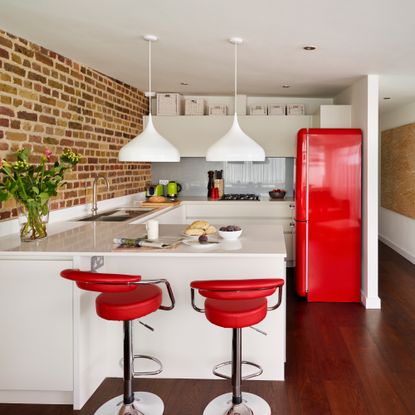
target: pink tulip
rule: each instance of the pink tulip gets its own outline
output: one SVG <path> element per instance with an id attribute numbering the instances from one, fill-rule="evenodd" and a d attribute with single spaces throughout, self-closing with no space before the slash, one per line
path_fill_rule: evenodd
<path id="1" fill-rule="evenodd" d="M 47 159 L 48 162 L 51 161 L 52 153 L 52 151 L 48 149 L 45 150 L 45 155 Z"/>

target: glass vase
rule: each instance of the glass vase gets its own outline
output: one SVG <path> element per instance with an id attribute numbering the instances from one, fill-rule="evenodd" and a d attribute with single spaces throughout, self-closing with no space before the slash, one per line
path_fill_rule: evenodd
<path id="1" fill-rule="evenodd" d="M 47 225 L 49 218 L 49 206 L 48 204 L 41 207 L 34 205 L 29 205 L 18 203 L 17 205 L 20 230 L 20 239 L 25 242 L 30 241 L 38 240 L 47 237 Z"/>

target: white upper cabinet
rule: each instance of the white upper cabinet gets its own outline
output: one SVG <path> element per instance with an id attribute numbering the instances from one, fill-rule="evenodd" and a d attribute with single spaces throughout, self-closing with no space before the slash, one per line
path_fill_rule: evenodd
<path id="1" fill-rule="evenodd" d="M 313 128 L 351 128 L 351 105 L 321 105 L 319 109 L 313 116 L 313 120 L 312 124 Z"/>
<path id="2" fill-rule="evenodd" d="M 233 116 L 154 116 L 153 121 L 156 128 L 162 135 L 178 148 L 182 157 L 205 157 L 208 148 L 228 131 L 232 125 Z M 310 128 L 312 124 L 312 116 L 308 115 L 298 116 L 243 116 L 238 116 L 240 125 L 244 132 L 257 141 L 264 149 L 267 157 L 295 157 L 295 150 L 297 133 L 300 128 Z M 147 117 L 144 117 L 144 125 L 147 121 Z"/>

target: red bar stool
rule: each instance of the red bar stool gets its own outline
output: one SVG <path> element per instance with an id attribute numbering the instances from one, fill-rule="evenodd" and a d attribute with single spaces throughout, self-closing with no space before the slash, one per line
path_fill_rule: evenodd
<path id="1" fill-rule="evenodd" d="M 162 370 L 161 362 L 156 358 L 149 356 L 133 354 L 132 324 L 133 320 L 147 315 L 159 309 L 164 310 L 170 310 L 174 308 L 175 300 L 171 287 L 168 281 L 164 279 L 148 280 L 142 280 L 140 276 L 86 272 L 75 269 L 66 269 L 61 272 L 62 277 L 76 282 L 77 286 L 82 289 L 102 293 L 96 297 L 96 312 L 102 319 L 123 321 L 124 325 L 124 366 L 124 394 L 116 397 L 105 403 L 94 413 L 98 415 L 108 415 L 112 414 L 125 415 L 162 415 L 164 411 L 163 401 L 157 395 L 147 392 L 132 392 L 132 381 L 134 376 L 159 374 Z M 134 358 L 143 358 L 152 360 L 159 365 L 159 369 L 151 372 L 134 372 Z M 162 305 L 162 291 L 156 284 L 165 284 L 169 295 L 171 304 L 167 306 Z"/>
<path id="2" fill-rule="evenodd" d="M 280 305 L 282 300 L 282 289 L 285 282 L 281 279 L 248 279 L 246 280 L 215 280 L 195 281 L 191 282 L 191 293 L 192 305 L 195 310 L 205 314 L 207 319 L 215 325 L 226 328 L 232 328 L 233 332 L 232 345 L 232 361 L 217 364 L 212 371 L 215 375 L 232 381 L 232 393 L 224 394 L 212 400 L 204 410 L 203 415 L 271 415 L 271 410 L 267 402 L 259 396 L 249 393 L 241 393 L 241 381 L 262 374 L 262 368 L 257 364 L 241 360 L 242 352 L 242 328 L 252 326 L 262 321 L 266 316 L 268 311 L 276 310 Z M 258 372 L 242 377 L 242 363 L 258 368 Z M 205 298 L 204 309 L 197 307 L 195 300 L 195 289 Z M 278 288 L 278 300 L 274 306 L 268 307 L 267 297 L 275 293 Z M 218 369 L 229 364 L 232 366 L 232 377 L 219 373 Z"/>

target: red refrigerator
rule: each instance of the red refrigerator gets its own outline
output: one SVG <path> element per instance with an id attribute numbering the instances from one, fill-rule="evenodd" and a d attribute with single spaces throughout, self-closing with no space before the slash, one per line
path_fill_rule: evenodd
<path id="1" fill-rule="evenodd" d="M 301 296 L 306 296 L 308 301 L 323 302 L 360 302 L 361 270 L 361 162 L 362 135 L 360 129 L 301 129 L 298 133 L 297 145 L 295 206 L 296 238 L 296 291 Z"/>

